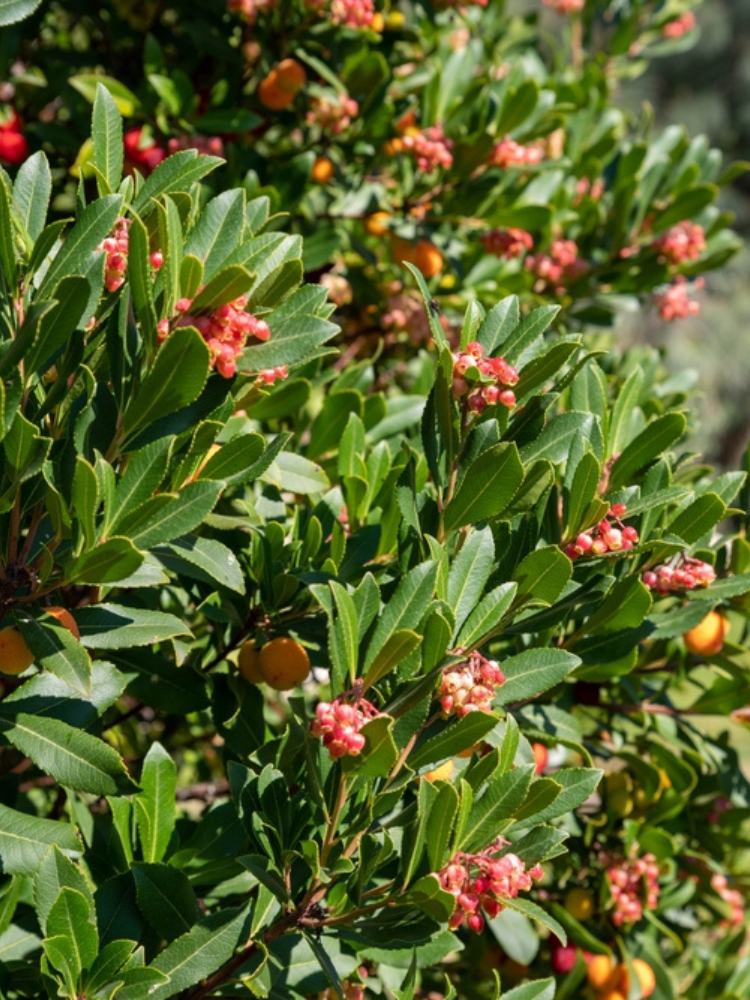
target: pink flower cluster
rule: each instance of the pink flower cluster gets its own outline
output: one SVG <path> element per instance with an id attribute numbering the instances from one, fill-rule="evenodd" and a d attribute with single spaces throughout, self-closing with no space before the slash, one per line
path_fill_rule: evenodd
<path id="1" fill-rule="evenodd" d="M 706 248 L 705 233 L 703 227 L 688 220 L 685 220 L 671 227 L 654 241 L 652 245 L 658 252 L 662 262 L 676 265 L 694 260 L 700 257 Z"/>
<path id="2" fill-rule="evenodd" d="M 224 144 L 222 138 L 218 136 L 205 136 L 198 134 L 184 134 L 177 137 L 173 137 L 168 140 L 168 150 L 170 154 L 187 149 L 196 149 L 200 155 L 224 156 Z"/>
<path id="3" fill-rule="evenodd" d="M 332 758 L 336 759 L 346 756 L 358 756 L 366 744 L 365 738 L 360 731 L 363 726 L 380 714 L 373 704 L 361 697 L 356 697 L 351 701 L 341 694 L 331 702 L 320 702 L 316 708 L 316 716 L 311 725 L 312 736 L 322 739 Z"/>
<path id="4" fill-rule="evenodd" d="M 258 372 L 258 377 L 260 381 L 267 385 L 272 385 L 276 382 L 288 378 L 288 365 L 281 365 L 273 368 L 263 369 Z"/>
<path id="5" fill-rule="evenodd" d="M 588 197 L 595 201 L 600 199 L 605 189 L 604 181 L 600 178 L 594 181 L 587 177 L 583 177 L 577 180 L 575 188 L 576 198 L 576 203 L 578 203 L 586 197 Z"/>
<path id="6" fill-rule="evenodd" d="M 543 873 L 540 864 L 527 869 L 524 863 L 516 854 L 510 853 L 494 858 L 509 842 L 499 836 L 493 843 L 480 852 L 473 854 L 458 852 L 438 874 L 441 887 L 455 897 L 455 908 L 450 920 L 451 930 L 463 926 L 477 933 L 484 929 L 484 913 L 491 919 L 498 915 L 503 908 L 503 902 L 531 889 L 534 881 L 540 879 Z"/>
<path id="7" fill-rule="evenodd" d="M 519 379 L 519 372 L 502 357 L 489 358 L 484 356 L 484 348 L 479 342 L 470 342 L 464 351 L 453 352 L 453 374 L 452 391 L 455 398 L 465 398 L 469 409 L 480 414 L 489 405 L 501 405 L 510 409 L 516 404 L 516 397 L 511 387 L 515 386 Z"/>
<path id="8" fill-rule="evenodd" d="M 543 0 L 544 5 L 553 9 L 560 14 L 568 14 L 580 12 L 585 8 L 585 0 Z"/>
<path id="9" fill-rule="evenodd" d="M 556 239 L 551 244 L 549 253 L 540 253 L 526 257 L 525 266 L 538 278 L 542 288 L 547 287 L 554 289 L 557 293 L 562 294 L 567 283 L 579 277 L 587 271 L 588 265 L 578 255 L 578 246 L 574 240 Z"/>
<path id="10" fill-rule="evenodd" d="M 682 37 L 695 29 L 697 23 L 695 15 L 692 11 L 687 11 L 676 18 L 667 22 L 661 29 L 662 36 L 668 39 L 678 39 Z"/>
<path id="11" fill-rule="evenodd" d="M 106 256 L 105 263 L 104 280 L 105 286 L 109 292 L 116 292 L 124 283 L 128 257 L 130 220 L 120 216 L 117 220 L 111 235 L 103 240 L 98 249 L 105 252 Z"/>
<path id="12" fill-rule="evenodd" d="M 332 22 L 336 25 L 359 29 L 372 27 L 375 12 L 373 0 L 331 0 L 330 15 Z"/>
<path id="13" fill-rule="evenodd" d="M 473 651 L 466 660 L 443 670 L 438 697 L 443 714 L 447 717 L 453 715 L 461 718 L 475 711 L 490 712 L 496 689 L 504 683 L 505 676 L 496 661 L 487 659 L 477 651 Z"/>
<path id="14" fill-rule="evenodd" d="M 711 879 L 711 886 L 729 908 L 729 917 L 723 922 L 724 926 L 736 927 L 743 924 L 745 912 L 744 897 L 739 890 L 731 888 L 725 875 L 716 872 Z"/>
<path id="15" fill-rule="evenodd" d="M 638 543 L 639 537 L 637 530 L 631 526 L 623 525 L 621 518 L 626 514 L 626 507 L 622 504 L 615 504 L 610 509 L 607 516 L 591 529 L 580 533 L 575 540 L 565 546 L 565 552 L 572 561 L 584 555 L 594 556 L 603 555 L 607 553 L 630 550 Z"/>
<path id="16" fill-rule="evenodd" d="M 654 301 L 661 317 L 665 320 L 670 322 L 679 319 L 683 319 L 700 315 L 700 303 L 690 297 L 691 287 L 684 275 L 680 275 L 666 289 L 655 294 Z M 693 283 L 692 287 L 697 290 L 703 289 L 704 279 L 698 278 Z"/>
<path id="17" fill-rule="evenodd" d="M 336 100 L 330 100 L 326 98 L 318 98 L 313 101 L 306 120 L 309 125 L 316 125 L 328 134 L 336 136 L 344 132 L 351 124 L 359 109 L 358 102 L 347 95 L 342 95 Z"/>
<path id="18" fill-rule="evenodd" d="M 540 146 L 524 145 L 517 142 L 507 135 L 495 145 L 490 160 L 491 165 L 506 168 L 538 165 L 542 160 L 544 153 Z"/>
<path id="19" fill-rule="evenodd" d="M 411 154 L 415 158 L 418 170 L 424 173 L 440 168 L 448 170 L 452 167 L 453 161 L 452 149 L 453 141 L 446 137 L 442 125 L 438 124 L 430 127 L 405 134 L 402 141 L 402 148 Z"/>
<path id="20" fill-rule="evenodd" d="M 386 305 L 386 311 L 382 314 L 380 322 L 384 329 L 395 332 L 407 332 L 411 341 L 415 344 L 426 343 L 431 335 L 428 319 L 421 298 L 415 293 L 408 291 L 400 291 L 395 294 L 389 296 Z M 442 325 L 447 326 L 447 320 L 441 315 Z"/>
<path id="21" fill-rule="evenodd" d="M 167 154 L 165 148 L 159 143 L 141 127 L 135 127 L 125 132 L 123 141 L 125 158 L 129 167 L 138 169 L 145 173 L 149 173 L 165 159 Z"/>
<path id="22" fill-rule="evenodd" d="M 627 923 L 634 923 L 640 920 L 645 910 L 652 910 L 657 907 L 659 895 L 659 866 L 655 856 L 647 852 L 643 857 L 609 863 L 607 869 L 607 874 L 611 895 L 615 904 L 615 911 L 612 918 L 614 924 L 619 927 Z"/>
<path id="23" fill-rule="evenodd" d="M 193 315 L 189 313 L 192 303 L 192 299 L 184 298 L 177 301 L 176 306 L 179 317 L 173 325 L 177 327 L 194 326 L 201 334 L 210 350 L 211 364 L 224 378 L 232 378 L 236 373 L 236 361 L 244 350 L 249 336 L 261 341 L 268 341 L 271 332 L 266 322 L 245 311 L 248 296 L 242 296 L 229 303 L 219 306 L 210 313 L 202 315 Z M 278 378 L 286 377 L 286 366 L 276 369 L 268 369 L 266 378 L 262 372 L 261 377 L 267 384 L 271 384 Z M 164 340 L 169 334 L 171 327 L 169 320 L 163 318 L 157 326 L 158 340 Z"/>
<path id="24" fill-rule="evenodd" d="M 534 245 L 534 240 L 530 233 L 520 228 L 511 227 L 504 229 L 494 229 L 482 234 L 481 241 L 486 253 L 502 258 L 509 259 L 517 258 L 532 250 Z"/>
<path id="25" fill-rule="evenodd" d="M 669 593 L 682 592 L 710 586 L 716 580 L 716 574 L 713 566 L 701 560 L 682 556 L 679 562 L 672 564 L 662 564 L 643 573 L 642 578 L 643 582 L 649 589 L 654 590 L 663 595 Z"/>
<path id="26" fill-rule="evenodd" d="M 239 14 L 248 24 L 253 24 L 259 13 L 270 9 L 275 6 L 276 0 L 228 0 L 227 5 L 227 9 L 231 12 Z"/>

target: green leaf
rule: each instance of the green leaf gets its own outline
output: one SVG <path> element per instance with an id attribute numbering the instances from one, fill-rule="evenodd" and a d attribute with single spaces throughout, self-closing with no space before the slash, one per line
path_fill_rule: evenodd
<path id="1" fill-rule="evenodd" d="M 169 437 L 163 437 L 130 454 L 126 469 L 116 488 L 109 517 L 111 529 L 116 528 L 120 519 L 129 514 L 154 493 L 163 480 L 168 461 L 167 456 L 174 440 Z"/>
<path id="2" fill-rule="evenodd" d="M 199 155 L 195 149 L 187 149 L 175 153 L 160 163 L 143 184 L 133 204 L 133 210 L 144 217 L 153 206 L 153 200 L 168 194 L 189 190 L 192 185 L 221 165 L 223 161 L 218 157 Z"/>
<path id="3" fill-rule="evenodd" d="M 5 739 L 27 756 L 41 769 L 52 776 L 58 783 L 77 790 L 98 795 L 112 795 L 132 792 L 135 788 L 117 751 L 101 740 L 58 719 L 21 712 L 14 714 L 11 706 L 0 708 L 0 728 Z"/>
<path id="4" fill-rule="evenodd" d="M 495 557 L 495 548 L 491 528 L 487 527 L 470 534 L 452 564 L 448 578 L 447 602 L 454 615 L 457 633 L 463 623 L 476 606 L 493 569 Z"/>
<path id="5" fill-rule="evenodd" d="M 0 0 L 0 26 L 5 26 L 13 24 L 25 19 L 33 14 L 36 9 L 40 6 L 41 0 Z"/>
<path id="6" fill-rule="evenodd" d="M 477 457 L 466 472 L 454 497 L 447 506 L 445 512 L 445 526 L 448 531 L 468 524 L 491 519 L 502 513 L 510 502 L 523 479 L 523 468 L 516 445 L 504 443 L 492 446 Z"/>
<path id="7" fill-rule="evenodd" d="M 408 760 L 409 766 L 416 770 L 458 754 L 479 742 L 494 728 L 498 721 L 498 717 L 491 713 L 479 712 L 472 712 L 460 719 L 452 721 L 436 735 L 428 738 L 410 754 Z"/>
<path id="8" fill-rule="evenodd" d="M 170 495 L 167 502 L 156 511 L 147 522 L 132 533 L 133 543 L 143 549 L 148 549 L 171 541 L 196 529 L 213 509 L 224 487 L 223 483 L 210 480 L 190 482 L 176 495 Z"/>
<path id="9" fill-rule="evenodd" d="M 671 534 L 676 535 L 689 544 L 694 544 L 724 518 L 727 508 L 723 500 L 712 491 L 699 497 L 677 514 L 675 518 L 667 525 L 666 531 Z"/>
<path id="10" fill-rule="evenodd" d="M 15 179 L 13 191 L 13 200 L 17 217 L 32 241 L 35 242 L 43 231 L 46 220 L 52 185 L 51 173 L 45 153 L 39 151 L 30 156 L 20 167 Z"/>
<path id="11" fill-rule="evenodd" d="M 555 980 L 551 978 L 542 980 L 538 980 L 518 986 L 502 994 L 502 1000 L 554 1000 L 555 994 Z"/>
<path id="12" fill-rule="evenodd" d="M 459 804 L 459 796 L 454 786 L 446 782 L 440 782 L 437 788 L 437 794 L 432 804 L 426 828 L 426 845 L 431 871 L 439 871 L 448 859 L 449 847 L 454 824 Z"/>
<path id="13" fill-rule="evenodd" d="M 245 931 L 249 916 L 247 908 L 225 910 L 211 915 L 195 924 L 190 931 L 169 944 L 154 960 L 151 966 L 168 977 L 168 982 L 149 991 L 149 1000 L 164 1000 L 196 984 L 210 975 L 232 956 L 236 948 L 244 941 Z"/>
<path id="14" fill-rule="evenodd" d="M 91 662 L 88 654 L 79 641 L 54 618 L 48 616 L 40 620 L 19 618 L 18 624 L 39 668 L 54 674 L 63 680 L 74 690 L 88 697 L 91 684 Z"/>
<path id="15" fill-rule="evenodd" d="M 165 854 L 174 830 L 176 819 L 175 796 L 177 773 L 175 763 L 159 742 L 153 742 L 146 755 L 141 776 L 141 791 L 135 799 L 137 824 L 143 859 L 147 862 L 160 862 Z"/>
<path id="16" fill-rule="evenodd" d="M 594 768 L 562 768 L 554 773 L 554 781 L 563 789 L 551 803 L 535 813 L 532 817 L 534 824 L 553 819 L 571 813 L 591 796 L 600 782 L 603 772 Z"/>
<path id="17" fill-rule="evenodd" d="M 70 274 L 86 274 L 91 264 L 92 255 L 97 249 L 99 245 L 111 232 L 121 210 L 122 198 L 118 195 L 110 195 L 93 201 L 85 208 L 72 228 L 66 235 L 61 247 L 52 262 L 43 280 L 39 293 L 40 298 L 48 298 L 53 295 L 62 279 Z"/>
<path id="18" fill-rule="evenodd" d="M 34 879 L 34 902 L 40 927 L 47 934 L 47 918 L 54 903 L 63 888 L 72 888 L 93 902 L 91 890 L 82 872 L 57 846 L 53 845 L 51 849 L 47 850 L 39 866 Z"/>
<path id="19" fill-rule="evenodd" d="M 69 823 L 38 818 L 28 813 L 19 812 L 0 804 L 0 856 L 4 872 L 8 874 L 22 874 L 34 876 L 51 845 L 56 845 L 64 852 L 76 855 L 81 853 L 81 845 L 75 828 Z"/>
<path id="20" fill-rule="evenodd" d="M 582 662 L 578 657 L 564 650 L 548 648 L 528 649 L 503 661 L 501 666 L 506 678 L 495 698 L 495 703 L 501 706 L 531 698 L 557 685 Z"/>
<path id="21" fill-rule="evenodd" d="M 89 968 L 97 956 L 99 941 L 93 904 L 90 897 L 73 888 L 64 887 L 51 907 L 47 920 L 47 936 L 65 940 L 69 959 L 78 972 Z"/>
<path id="22" fill-rule="evenodd" d="M 325 492 L 329 487 L 329 481 L 322 467 L 301 455 L 286 451 L 281 451 L 262 474 L 260 478 L 275 485 L 281 490 L 287 490 L 291 492 L 306 495 Z"/>
<path id="23" fill-rule="evenodd" d="M 557 546 L 548 546 L 528 554 L 516 568 L 513 575 L 518 584 L 518 597 L 529 597 L 551 605 L 564 590 L 572 574 L 572 562 Z"/>
<path id="24" fill-rule="evenodd" d="M 161 346 L 152 367 L 135 393 L 124 414 L 124 430 L 130 439 L 136 431 L 190 404 L 200 395 L 207 381 L 209 370 L 209 349 L 197 330 L 191 327 L 184 327 L 174 330 Z M 175 372 L 179 372 L 179 377 L 175 377 Z"/>
<path id="25" fill-rule="evenodd" d="M 572 411 L 555 416 L 549 420 L 541 432 L 522 448 L 521 457 L 525 465 L 543 458 L 557 465 L 566 461 L 575 440 L 593 440 L 594 428 L 598 428 L 598 423 L 593 414 Z"/>
<path id="26" fill-rule="evenodd" d="M 613 466 L 610 477 L 610 490 L 631 483 L 635 474 L 663 453 L 674 443 L 682 437 L 687 427 L 686 416 L 678 413 L 668 413 L 654 420 L 629 443 Z"/>
<path id="27" fill-rule="evenodd" d="M 513 603 L 518 589 L 517 584 L 513 582 L 507 582 L 499 585 L 485 595 L 468 617 L 457 639 L 457 645 L 464 648 L 474 648 L 482 644 L 498 627 Z"/>
<path id="28" fill-rule="evenodd" d="M 516 767 L 504 773 L 493 776 L 481 796 L 474 801 L 467 824 L 467 830 L 459 847 L 471 852 L 482 849 L 510 824 L 511 819 L 526 797 L 533 776 L 534 766 L 530 764 Z"/>
<path id="29" fill-rule="evenodd" d="M 191 232 L 185 247 L 186 253 L 197 257 L 204 263 L 204 280 L 210 280 L 233 250 L 237 247 L 241 240 L 244 221 L 245 200 L 244 191 L 237 189 L 223 192 L 208 202 L 203 209 L 197 223 Z"/>
<path id="30" fill-rule="evenodd" d="M 607 437 L 607 454 L 612 455 L 619 455 L 626 443 L 631 417 L 640 397 L 644 380 L 644 375 L 640 366 L 636 366 L 631 372 L 620 389 L 612 411 L 609 429 Z"/>
<path id="31" fill-rule="evenodd" d="M 91 164 L 96 169 L 99 192 L 102 195 L 115 191 L 119 184 L 122 174 L 124 153 L 123 146 L 123 125 L 121 116 L 114 99 L 107 88 L 100 82 L 97 86 L 92 115 L 92 127 L 91 134 L 93 145 Z"/>
<path id="32" fill-rule="evenodd" d="M 353 682 L 357 672 L 359 640 L 359 629 L 356 608 L 352 597 L 342 585 L 335 581 L 330 581 L 329 586 L 333 600 L 329 628 L 329 647 L 337 685 L 343 689 Z"/>
<path id="33" fill-rule="evenodd" d="M 81 643 L 87 647 L 97 649 L 124 649 L 136 646 L 149 646 L 179 636 L 189 636 L 190 632 L 183 623 L 173 615 L 110 603 L 81 608 L 76 614 L 81 636 Z"/>
<path id="34" fill-rule="evenodd" d="M 399 667 L 422 642 L 422 637 L 412 630 L 401 629 L 391 633 L 371 663 L 364 677 L 364 685 L 365 689 L 377 684 L 384 677 Z"/>
<path id="35" fill-rule="evenodd" d="M 486 355 L 491 355 L 510 335 L 513 330 L 518 326 L 520 319 L 519 301 L 517 296 L 507 296 L 490 309 L 477 332 L 476 339 L 484 347 Z"/>
<path id="36" fill-rule="evenodd" d="M 516 962 L 525 965 L 531 964 L 538 953 L 540 944 L 539 936 L 530 922 L 525 916 L 511 909 L 505 908 L 496 917 L 488 922 L 488 928 L 509 958 Z"/>
<path id="37" fill-rule="evenodd" d="M 368 722 L 362 727 L 361 732 L 366 740 L 366 745 L 359 757 L 351 758 L 347 763 L 352 770 L 356 769 L 357 773 L 367 777 L 387 777 L 397 760 L 398 752 L 392 733 L 394 721 L 392 717 L 383 714 Z"/>
<path id="38" fill-rule="evenodd" d="M 166 864 L 137 862 L 132 867 L 139 907 L 145 918 L 161 938 L 170 941 L 179 935 L 187 933 L 200 917 L 200 911 L 193 890 L 185 873 Z"/>
<path id="39" fill-rule="evenodd" d="M 242 568 L 234 552 L 226 545 L 213 539 L 191 536 L 172 541 L 166 549 L 157 551 L 158 558 L 166 567 L 176 573 L 194 577 L 229 589 L 239 594 L 245 594 L 245 581 Z"/>
<path id="40" fill-rule="evenodd" d="M 368 670 L 391 636 L 397 631 L 415 629 L 424 615 L 428 603 L 433 593 L 438 568 L 434 562 L 424 562 L 417 566 L 404 576 L 395 592 L 382 612 L 380 619 L 368 647 L 365 664 Z"/>
<path id="41" fill-rule="evenodd" d="M 84 73 L 70 77 L 68 81 L 83 97 L 91 103 L 95 100 L 99 84 L 105 86 L 114 99 L 117 107 L 121 114 L 126 117 L 131 117 L 140 107 L 138 99 L 132 91 L 118 80 L 112 77 L 97 73 Z"/>
<path id="42" fill-rule="evenodd" d="M 406 897 L 407 902 L 412 903 L 429 916 L 441 923 L 446 923 L 455 909 L 455 897 L 442 888 L 439 880 L 435 874 L 430 874 L 419 879 L 414 883 Z"/>
<path id="43" fill-rule="evenodd" d="M 123 537 L 112 537 L 95 548 L 82 554 L 69 569 L 66 575 L 68 581 L 89 585 L 109 584 L 123 580 L 132 575 L 142 565 L 144 557 L 131 540 Z"/>
<path id="44" fill-rule="evenodd" d="M 601 475 L 600 464 L 592 453 L 587 450 L 582 457 L 577 466 L 569 492 L 568 501 L 566 506 L 565 535 L 572 538 L 585 526 L 585 516 L 592 501 L 596 496 Z"/>
<path id="45" fill-rule="evenodd" d="M 264 451 L 265 445 L 265 440 L 261 434 L 251 433 L 234 438 L 222 446 L 217 453 L 211 456 L 199 474 L 201 479 L 221 480 L 227 483 L 238 483 L 246 481 L 248 470 L 252 468 Z"/>

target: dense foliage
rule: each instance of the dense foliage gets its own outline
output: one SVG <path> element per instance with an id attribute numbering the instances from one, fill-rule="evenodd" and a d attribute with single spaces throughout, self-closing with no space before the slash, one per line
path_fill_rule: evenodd
<path id="1" fill-rule="evenodd" d="M 1 444 L 0 987 L 9 1000 L 28 998 L 428 997 L 740 1000 L 750 989 L 744 898 L 749 790 L 726 719 L 749 702 L 745 651 L 750 570 L 745 472 L 717 474 L 684 447 L 691 415 L 688 382 L 666 376 L 655 350 L 619 351 L 603 331 L 617 310 L 655 303 L 666 320 L 695 311 L 689 284 L 730 256 L 737 243 L 716 203 L 721 157 L 675 128 L 655 138 L 612 104 L 616 80 L 694 33 L 688 4 L 550 2 L 521 16 L 496 3 L 438 10 L 413 4 L 237 2 L 217 15 L 213 4 L 53 4 L 0 0 L 0 20 L 20 22 L 2 37 L 13 69 L 0 152 L 0 326 Z"/>

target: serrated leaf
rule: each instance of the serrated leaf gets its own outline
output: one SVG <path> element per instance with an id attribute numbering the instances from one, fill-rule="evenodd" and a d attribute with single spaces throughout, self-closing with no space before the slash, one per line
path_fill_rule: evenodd
<path id="1" fill-rule="evenodd" d="M 52 776 L 58 783 L 77 790 L 98 795 L 111 795 L 131 793 L 136 787 L 126 770 L 120 755 L 111 747 L 98 738 L 57 719 L 20 712 L 16 713 L 0 706 L 0 730 L 5 739 L 27 756 L 42 770 Z"/>
<path id="2" fill-rule="evenodd" d="M 137 824 L 143 859 L 147 862 L 158 862 L 163 859 L 173 833 L 176 820 L 175 797 L 177 774 L 175 763 L 160 743 L 154 742 L 145 757 L 140 781 L 142 790 L 135 799 Z"/>
<path id="3" fill-rule="evenodd" d="M 82 849 L 76 830 L 70 823 L 39 818 L 30 814 L 17 811 L 0 804 L 0 858 L 5 873 L 16 874 L 35 875 L 41 862 L 51 845 L 56 845 L 64 852 L 75 855 L 80 854 Z"/>
<path id="4" fill-rule="evenodd" d="M 103 195 L 115 191 L 121 179 L 124 159 L 122 118 L 113 97 L 104 85 L 98 83 L 92 111 L 92 125 L 91 134 L 93 145 L 91 164 L 96 169 L 99 192 Z"/>
<path id="5" fill-rule="evenodd" d="M 501 666 L 506 678 L 495 697 L 495 703 L 501 706 L 531 698 L 557 685 L 581 663 L 580 658 L 564 650 L 547 648 L 528 650 L 502 661 Z"/>
<path id="6" fill-rule="evenodd" d="M 444 515 L 446 530 L 452 530 L 467 524 L 491 519 L 500 515 L 509 504 L 523 479 L 523 467 L 515 444 L 502 443 L 493 446 L 478 456 L 466 472 L 454 497 L 447 506 Z"/>
<path id="7" fill-rule="evenodd" d="M 190 632 L 184 624 L 173 615 L 110 603 L 104 603 L 93 606 L 81 608 L 76 615 L 81 635 L 81 643 L 86 647 L 98 649 L 124 649 L 136 646 L 147 646 L 179 636 L 189 636 Z"/>

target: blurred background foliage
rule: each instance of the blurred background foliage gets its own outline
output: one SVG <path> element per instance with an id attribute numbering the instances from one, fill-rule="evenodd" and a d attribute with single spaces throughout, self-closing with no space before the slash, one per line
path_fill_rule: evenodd
<path id="1" fill-rule="evenodd" d="M 625 340 L 651 343 L 663 348 L 669 368 L 683 380 L 690 379 L 699 387 L 695 399 L 693 446 L 726 467 L 736 467 L 750 438 L 750 252 L 747 242 L 750 235 L 750 174 L 745 173 L 722 192 L 723 206 L 736 214 L 735 228 L 745 241 L 745 249 L 722 269 L 707 276 L 700 315 L 675 325 L 665 325 L 656 314 L 640 313 L 622 321 Z M 627 82 L 620 96 L 624 105 L 636 109 L 647 101 L 660 125 L 683 124 L 692 134 L 705 133 L 710 143 L 720 146 L 729 160 L 750 160 L 750 3 L 746 0 L 714 0 L 695 9 L 701 37 L 689 50 L 652 62 L 645 74 Z"/>

